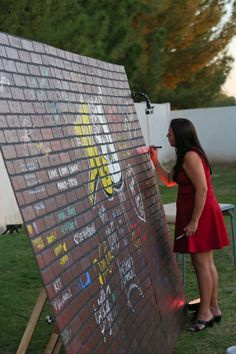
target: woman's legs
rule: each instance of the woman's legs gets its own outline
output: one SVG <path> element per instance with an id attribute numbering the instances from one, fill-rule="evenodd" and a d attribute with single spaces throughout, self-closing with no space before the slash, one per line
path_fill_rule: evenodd
<path id="1" fill-rule="evenodd" d="M 201 301 L 199 307 L 197 319 L 201 320 L 208 321 L 212 318 L 211 306 L 218 306 L 217 299 L 217 283 L 218 279 L 216 269 L 214 265 L 212 251 L 207 252 L 191 254 L 191 258 L 197 277 L 198 284 L 200 297 Z"/>
<path id="2" fill-rule="evenodd" d="M 212 275 L 213 283 L 213 289 L 212 294 L 210 307 L 212 312 L 213 316 L 217 316 L 221 315 L 221 313 L 218 302 L 218 273 L 214 262 L 213 251 L 212 253 L 211 262 L 210 266 L 210 270 Z"/>

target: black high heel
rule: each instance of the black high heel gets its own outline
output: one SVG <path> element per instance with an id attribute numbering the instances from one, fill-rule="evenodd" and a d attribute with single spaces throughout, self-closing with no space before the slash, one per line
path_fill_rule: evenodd
<path id="1" fill-rule="evenodd" d="M 222 315 L 217 315 L 213 317 L 214 322 L 220 323 L 219 322 L 221 321 L 222 317 Z"/>
<path id="2" fill-rule="evenodd" d="M 195 332 L 199 332 L 203 330 L 208 327 L 212 327 L 214 323 L 214 317 L 212 317 L 209 321 L 201 320 L 197 320 L 188 330 L 188 331 Z"/>

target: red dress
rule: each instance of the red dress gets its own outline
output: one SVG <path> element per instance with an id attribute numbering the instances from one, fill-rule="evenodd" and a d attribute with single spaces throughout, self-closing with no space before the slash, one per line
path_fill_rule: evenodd
<path id="1" fill-rule="evenodd" d="M 198 153 L 199 157 L 201 158 L 205 173 L 208 188 L 205 205 L 201 214 L 196 232 L 191 237 L 183 237 L 178 240 L 175 238 L 184 233 L 184 228 L 187 226 L 191 219 L 193 210 L 194 203 L 195 189 L 191 181 L 184 171 L 183 166 L 180 170 L 178 176 L 178 192 L 176 205 L 177 209 L 176 217 L 175 234 L 174 251 L 181 253 L 192 253 L 205 252 L 211 250 L 224 248 L 222 247 L 229 245 L 229 241 L 222 213 L 215 196 L 211 182 L 210 174 L 210 170 L 203 157 Z"/>

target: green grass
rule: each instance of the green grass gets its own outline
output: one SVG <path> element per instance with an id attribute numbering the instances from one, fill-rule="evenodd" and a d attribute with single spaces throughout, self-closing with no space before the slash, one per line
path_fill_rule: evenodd
<path id="1" fill-rule="evenodd" d="M 230 246 L 215 252 L 215 260 L 219 275 L 219 300 L 223 316 L 221 323 L 214 324 L 213 328 L 207 329 L 200 333 L 190 333 L 184 329 L 181 333 L 177 341 L 174 354 L 221 354 L 225 353 L 227 348 L 236 344 L 236 270 L 233 263 L 232 242 Z M 216 196 L 219 202 L 236 205 L 236 164 L 214 164 L 213 171 L 212 180 Z M 195 274 L 193 272 L 189 257 L 188 255 L 186 258 L 186 283 L 185 288 L 187 301 L 198 297 L 198 292 Z M 176 195 L 176 189 L 168 189 L 162 185 L 159 185 L 160 192 L 163 203 L 174 202 Z M 232 240 L 231 235 L 230 218 L 226 216 L 225 219 L 230 238 Z M 188 322 L 186 328 L 191 321 L 191 312 L 188 317 Z M 171 234 L 173 234 L 173 228 L 170 227 Z M 180 268 L 181 271 L 181 263 Z"/>
<path id="2" fill-rule="evenodd" d="M 12 354 L 16 353 L 18 347 L 28 321 L 40 291 L 41 283 L 40 277 L 28 239 L 23 230 L 20 234 L 16 234 L 0 236 L 0 354 Z M 224 318 L 221 323 L 215 325 L 212 329 L 208 329 L 200 333 L 193 334 L 183 331 L 180 335 L 175 348 L 175 354 L 189 354 L 193 353 L 209 354 L 224 353 L 229 346 L 236 345 L 236 303 L 235 286 L 236 271 L 233 266 L 232 247 L 228 247 L 223 250 L 216 252 L 216 262 L 220 276 L 219 291 L 220 302 Z M 236 165 L 214 165 L 213 182 L 216 194 L 220 202 L 236 204 Z M 53 325 L 49 325 L 45 320 L 46 314 L 52 314 L 47 304 L 41 317 L 35 333 L 26 354 L 41 354 L 46 346 L 50 335 L 53 330 Z M 188 300 L 195 298 L 198 295 L 196 281 L 189 259 L 187 259 L 186 290 L 186 295 Z M 160 186 L 160 190 L 162 202 L 166 203 L 174 201 L 176 196 L 176 191 L 174 188 L 170 189 Z M 227 222 L 229 228 L 229 218 L 225 218 Z"/>

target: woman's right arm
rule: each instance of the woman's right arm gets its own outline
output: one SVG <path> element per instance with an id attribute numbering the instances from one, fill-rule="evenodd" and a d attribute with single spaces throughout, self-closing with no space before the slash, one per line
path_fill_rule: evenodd
<path id="1" fill-rule="evenodd" d="M 157 149 L 150 146 L 149 152 L 150 154 L 151 159 L 153 163 L 158 175 L 163 182 L 167 187 L 171 187 L 175 185 L 177 184 L 173 181 L 173 170 L 169 171 L 166 170 L 162 165 L 158 159 L 157 150 Z"/>

